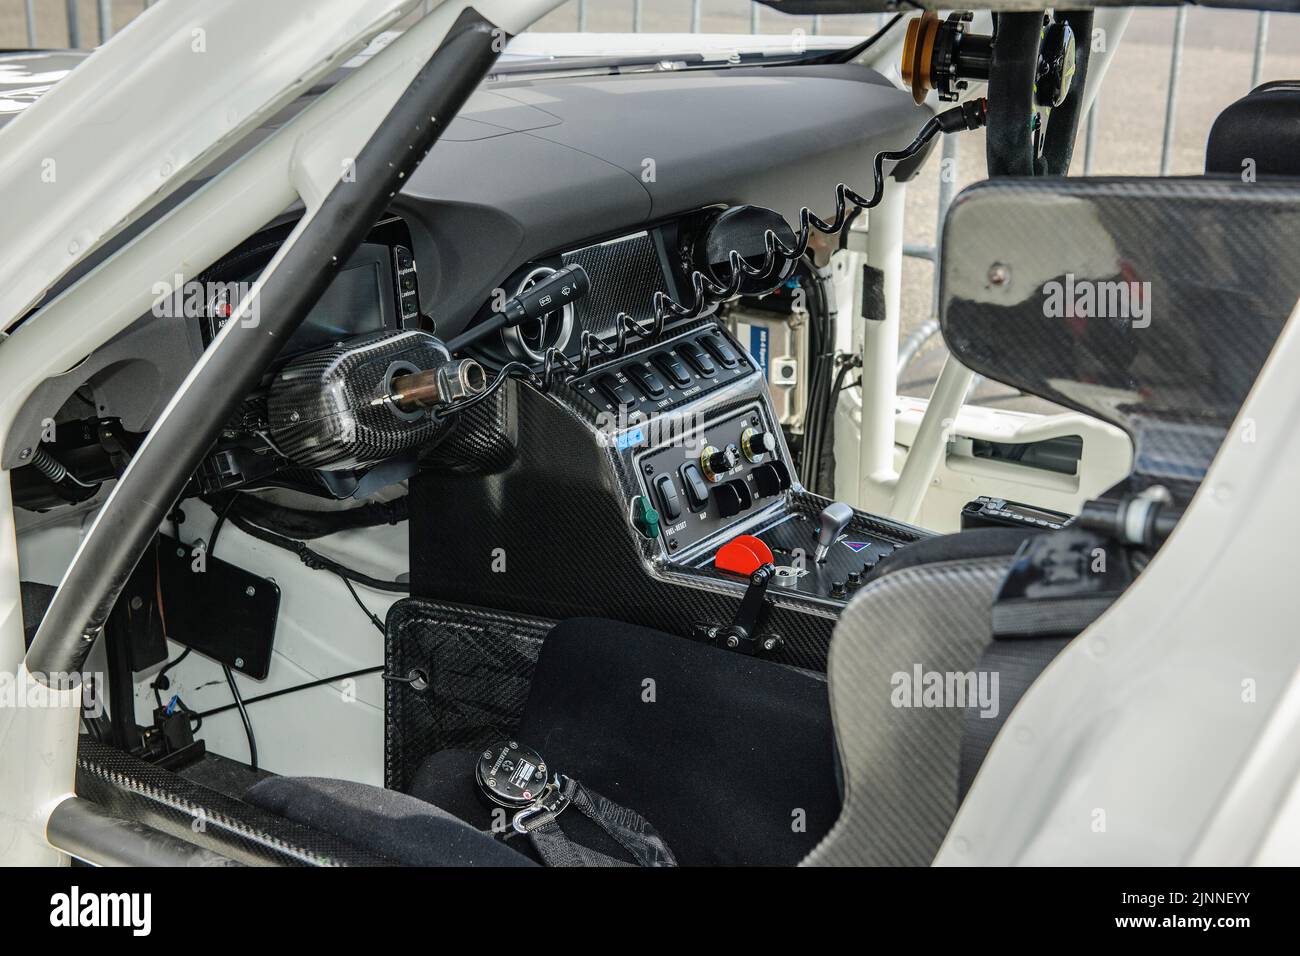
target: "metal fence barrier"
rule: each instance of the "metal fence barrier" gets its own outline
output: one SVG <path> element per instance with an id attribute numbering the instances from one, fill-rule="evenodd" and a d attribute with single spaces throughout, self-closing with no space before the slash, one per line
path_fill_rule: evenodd
<path id="1" fill-rule="evenodd" d="M 1171 40 L 1169 78 L 1163 122 L 1159 172 L 1167 176 L 1171 164 L 1176 112 L 1188 7 L 1177 8 Z M 958 139 L 944 136 L 940 165 L 936 236 L 941 237 L 943 223 L 955 190 L 955 172 L 958 155 Z M 1259 12 L 1257 18 L 1251 74 L 1251 89 L 1260 84 L 1267 45 L 1270 13 Z M 934 245 L 906 244 L 903 251 L 905 255 L 930 261 L 935 264 L 930 313 L 935 315 L 938 303 L 938 264 L 941 253 L 939 238 Z M 1090 175 L 1094 164 L 1098 107 L 1095 101 L 1087 114 L 1084 131 L 1083 174 Z M 65 0 L 68 47 L 81 48 L 83 38 L 79 3 L 75 0 Z M 112 0 L 96 0 L 98 43 L 106 42 L 113 34 Z M 30 48 L 37 48 L 36 19 L 33 0 L 25 0 L 27 44 Z M 687 27 L 690 32 L 701 32 L 704 0 L 692 0 Z M 631 0 L 629 28 L 635 33 L 643 29 L 644 0 Z M 580 33 L 588 29 L 588 0 L 571 0 L 576 9 L 576 27 Z M 751 33 L 760 32 L 760 4 L 751 3 L 749 21 Z M 812 18 L 812 34 L 818 34 L 823 24 L 821 15 Z M 143 8 L 151 7 L 158 0 L 143 0 Z M 425 0 L 425 11 L 431 10 L 432 2 Z M 882 25 L 888 15 L 880 14 L 878 19 Z"/>

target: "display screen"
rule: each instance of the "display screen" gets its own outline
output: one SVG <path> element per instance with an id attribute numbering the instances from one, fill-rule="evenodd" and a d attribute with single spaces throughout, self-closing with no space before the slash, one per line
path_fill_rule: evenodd
<path id="1" fill-rule="evenodd" d="M 332 282 L 321 299 L 293 335 L 284 349 L 285 353 L 299 353 L 313 350 L 343 339 L 370 332 L 379 331 L 386 327 L 386 314 L 392 310 L 393 287 L 387 247 L 370 245 L 362 248 Z"/>

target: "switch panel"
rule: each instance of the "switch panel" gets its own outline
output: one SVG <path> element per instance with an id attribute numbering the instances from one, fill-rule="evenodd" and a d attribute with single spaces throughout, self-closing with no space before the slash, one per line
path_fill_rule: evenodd
<path id="1" fill-rule="evenodd" d="M 757 404 L 707 423 L 702 430 L 670 444 L 644 452 L 634 460 L 648 495 L 661 512 L 661 536 L 670 554 L 684 550 L 696 542 L 754 514 L 777 501 L 777 496 L 791 486 L 791 476 L 775 437 L 771 438 L 772 449 L 754 455 L 755 462 L 741 452 L 742 435 L 750 435 L 750 447 L 756 451 L 760 444 L 752 436 L 762 434 L 775 435 L 764 406 Z"/>
<path id="2" fill-rule="evenodd" d="M 574 381 L 571 386 L 593 406 L 598 414 L 613 414 L 624 417 L 636 412 L 648 417 L 689 402 L 712 390 L 757 373 L 757 369 L 744 351 L 735 347 L 723 332 L 709 325 L 704 331 L 695 331 L 660 345 L 655 349 L 600 368 Z M 740 435 L 730 436 L 727 443 L 739 448 Z M 765 424 L 755 432 L 766 433 L 771 429 Z"/>

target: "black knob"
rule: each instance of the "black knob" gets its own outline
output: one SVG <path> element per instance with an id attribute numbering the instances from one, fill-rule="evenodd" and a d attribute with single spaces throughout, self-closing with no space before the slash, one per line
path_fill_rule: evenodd
<path id="1" fill-rule="evenodd" d="M 701 464 L 706 476 L 713 481 L 717 481 L 739 463 L 739 455 L 735 445 L 728 445 L 725 449 L 719 450 L 711 446 L 706 446 L 701 456 Z"/>
<path id="2" fill-rule="evenodd" d="M 853 571 L 848 574 L 847 581 L 847 586 L 850 588 L 856 588 L 860 586 L 862 582 L 862 574 L 858 571 Z"/>
<path id="3" fill-rule="evenodd" d="M 746 459 L 753 462 L 762 456 L 774 452 L 776 447 L 776 442 L 772 433 L 762 431 L 756 428 L 750 427 L 742 431 L 740 447 Z"/>
<path id="4" fill-rule="evenodd" d="M 840 581 L 836 581 L 832 583 L 830 592 L 831 596 L 838 598 L 846 596 L 846 587 L 844 582 Z"/>

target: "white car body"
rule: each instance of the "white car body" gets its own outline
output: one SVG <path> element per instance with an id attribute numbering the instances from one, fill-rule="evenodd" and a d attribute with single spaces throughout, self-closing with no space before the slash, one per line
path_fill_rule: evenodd
<path id="1" fill-rule="evenodd" d="M 41 311 L 0 340 L 0 434 L 7 434 L 24 402 L 41 381 L 74 365 L 150 308 L 157 276 L 193 276 L 297 199 L 303 200 L 307 224 L 338 176 L 340 163 L 357 154 L 467 2 L 447 0 L 408 31 L 369 43 L 421 4 L 415 0 L 322 0 L 309 4 L 268 3 L 263 0 L 168 0 L 149 9 L 67 76 L 20 76 L 0 104 L 21 114 L 0 133 L 0 201 L 8 227 L 0 238 L 0 329 L 8 329 L 38 304 Z M 1293 599 L 1293 541 L 1300 536 L 1300 435 L 1293 426 L 1299 414 L 1300 331 L 1293 316 L 1239 417 L 1257 424 L 1259 441 L 1226 441 L 1184 521 L 1130 591 L 1052 664 L 1018 707 L 995 744 L 936 861 L 940 864 L 1235 864 L 1300 862 L 1300 655 Z M 0 706 L 0 863 L 59 864 L 69 859 L 47 840 L 46 823 L 54 807 L 72 795 L 81 691 L 50 692 L 41 706 Z M 42 300 L 56 280 L 325 73 L 346 62 L 356 72 L 52 302 Z M 0 476 L 0 671 L 12 676 L 16 694 L 38 696 L 39 684 L 27 673 L 19 589 L 18 535 L 7 473 Z M 680 53 L 681 35 L 522 35 L 511 42 L 506 57 Z M 887 441 L 871 408 L 859 411 L 860 484 L 875 481 L 883 502 L 897 494 L 891 401 Z M 477 0 L 477 12 L 514 35 L 560 4 L 559 0 Z M 792 39 L 691 35 L 691 48 L 724 61 L 739 49 L 780 53 Z M 885 205 L 869 239 L 897 282 L 901 208 Z M 915 442 L 942 448 L 942 402 Z M 887 341 L 863 344 L 867 366 L 893 363 Z M 941 397 L 955 413 L 968 383 L 957 371 Z M 384 548 L 355 542 L 357 560 L 384 563 Z M 378 680 L 371 686 L 367 733 L 375 727 Z M 329 610 L 301 609 L 302 631 Z M 926 477 L 905 493 L 918 508 Z M 1239 692 L 1245 680 L 1258 690 L 1249 700 Z M 1100 808 L 1109 824 L 1093 827 Z"/>

